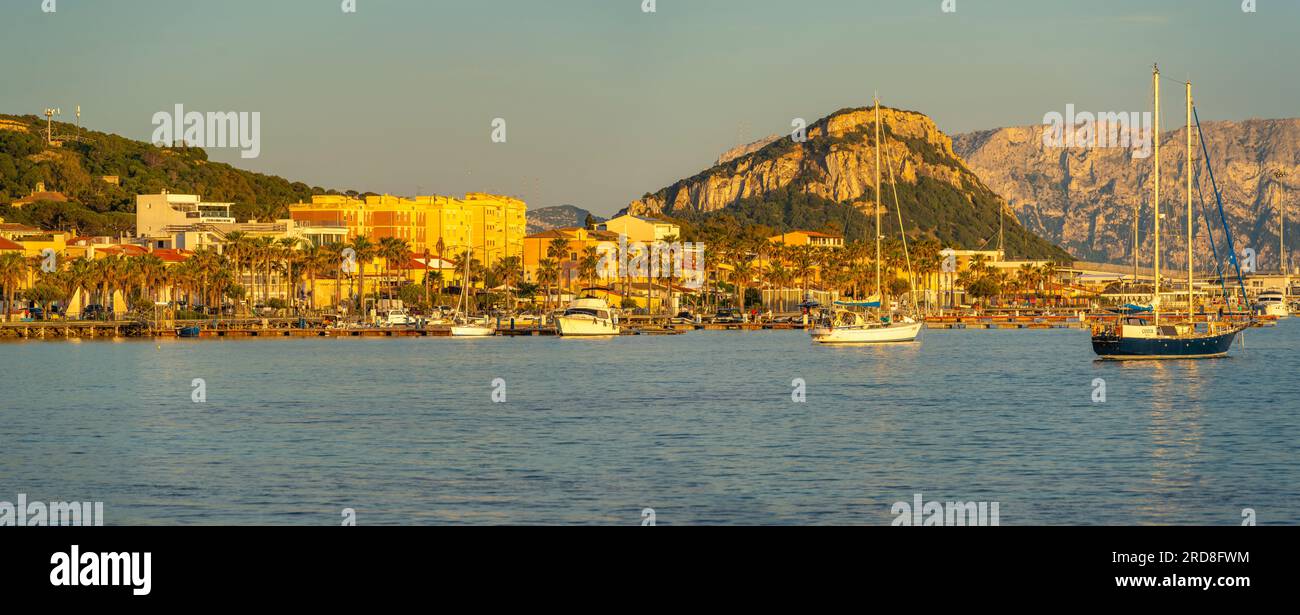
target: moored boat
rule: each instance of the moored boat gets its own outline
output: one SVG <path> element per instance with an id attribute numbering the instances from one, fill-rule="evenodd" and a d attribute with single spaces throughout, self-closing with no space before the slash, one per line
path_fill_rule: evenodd
<path id="1" fill-rule="evenodd" d="M 813 342 L 826 344 L 835 343 L 854 344 L 914 342 L 918 337 L 924 324 L 905 317 L 899 322 L 892 322 L 887 319 L 872 322 L 861 313 L 848 310 L 834 310 L 824 314 L 810 331 Z"/>
<path id="2" fill-rule="evenodd" d="M 1286 318 L 1290 316 L 1290 310 L 1285 295 L 1282 291 L 1274 290 L 1270 290 L 1262 293 L 1258 296 L 1255 306 L 1256 312 L 1260 315 L 1278 318 Z"/>
<path id="3" fill-rule="evenodd" d="M 612 336 L 619 335 L 621 331 L 617 314 L 613 311 L 605 300 L 596 298 L 580 298 L 571 302 L 561 315 L 555 316 L 555 323 L 558 335 L 567 337 L 584 336 Z"/>
<path id="4" fill-rule="evenodd" d="M 1160 198 L 1161 146 L 1159 138 L 1155 138 L 1153 167 L 1154 267 L 1153 295 L 1149 306 L 1129 306 L 1131 315 L 1150 311 L 1150 316 L 1129 316 L 1113 324 L 1101 324 L 1093 327 L 1091 339 L 1094 352 L 1103 359 L 1114 360 L 1145 359 L 1200 359 L 1226 356 L 1240 333 L 1253 323 L 1214 321 L 1197 322 L 1194 267 L 1192 194 L 1194 177 L 1193 164 L 1185 164 L 1187 215 L 1187 276 L 1186 280 L 1187 312 L 1181 315 L 1162 315 L 1161 228 Z M 1194 161 L 1193 136 L 1200 137 L 1206 168 L 1213 186 L 1214 178 L 1198 119 L 1193 132 L 1195 113 L 1192 96 L 1192 83 L 1186 82 L 1186 160 Z M 1154 119 L 1153 134 L 1160 135 L 1160 71 L 1154 66 L 1152 77 L 1154 100 Z M 1224 222 L 1229 254 L 1234 251 L 1231 234 Z M 1222 211 L 1222 200 L 1215 185 L 1214 190 Z M 1137 245 L 1135 241 L 1134 250 L 1135 263 L 1137 256 Z"/>
<path id="5" fill-rule="evenodd" d="M 1092 334 L 1092 344 L 1095 353 L 1105 360 L 1136 360 L 1214 358 L 1226 356 L 1237 337 L 1247 325 L 1210 322 L 1200 324 L 1185 322 L 1156 325 L 1146 318 L 1130 317 L 1118 323 L 1094 326 Z"/>

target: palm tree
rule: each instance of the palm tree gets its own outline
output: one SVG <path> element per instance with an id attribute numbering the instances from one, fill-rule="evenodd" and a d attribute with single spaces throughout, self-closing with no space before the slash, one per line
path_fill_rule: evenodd
<path id="1" fill-rule="evenodd" d="M 12 252 L 0 255 L 0 286 L 3 286 L 5 293 L 5 321 L 9 321 L 13 312 L 12 307 L 18 286 L 27 279 L 28 269 L 28 262 L 21 253 Z"/>
<path id="2" fill-rule="evenodd" d="M 817 264 L 818 256 L 813 246 L 807 245 L 802 245 L 795 248 L 792 257 L 792 264 L 794 271 L 801 281 L 802 295 L 801 300 L 807 297 L 810 285 L 809 279 Z"/>
<path id="3" fill-rule="evenodd" d="M 567 286 L 567 282 L 569 268 L 566 262 L 567 256 L 569 251 L 568 240 L 562 237 L 557 237 L 550 240 L 547 250 L 547 257 L 555 261 L 565 279 L 566 284 L 563 286 Z"/>
<path id="4" fill-rule="evenodd" d="M 754 269 L 747 257 L 740 255 L 732 264 L 732 276 L 737 295 L 737 304 L 743 317 L 745 313 L 745 291 L 747 283 L 753 277 Z"/>
<path id="5" fill-rule="evenodd" d="M 359 271 L 359 283 L 360 289 L 357 295 L 355 305 L 357 312 L 364 317 L 365 278 L 367 265 L 371 264 L 379 250 L 379 246 L 363 235 L 357 235 L 348 246 L 354 251 L 355 258 Z"/>
<path id="6" fill-rule="evenodd" d="M 549 311 L 552 285 L 557 281 L 559 274 L 559 268 L 555 260 L 550 258 L 540 260 L 537 272 L 538 280 L 545 288 L 544 309 Z"/>
<path id="7" fill-rule="evenodd" d="M 227 256 L 234 268 L 236 278 L 242 285 L 244 278 L 243 271 L 246 263 L 248 263 L 254 251 L 253 240 L 247 233 L 240 231 L 233 231 L 225 235 L 226 242 L 222 249 Z M 256 287 L 255 276 L 250 275 L 248 295 L 251 297 Z M 250 266 L 250 274 L 253 272 Z"/>
<path id="8" fill-rule="evenodd" d="M 402 282 L 405 282 L 405 269 L 410 257 L 410 247 L 408 241 L 395 237 L 385 237 L 380 240 L 377 255 L 385 260 L 385 275 L 389 283 L 389 299 L 395 298 L 395 289 L 392 280 L 392 270 L 394 261 L 399 263 L 399 270 L 403 271 Z"/>

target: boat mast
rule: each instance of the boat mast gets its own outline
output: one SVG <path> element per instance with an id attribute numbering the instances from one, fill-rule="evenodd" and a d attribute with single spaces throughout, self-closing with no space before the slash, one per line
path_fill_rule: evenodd
<path id="1" fill-rule="evenodd" d="M 876 160 L 875 171 L 875 217 L 876 269 L 876 288 L 881 304 L 880 309 L 884 310 L 881 265 L 881 216 L 880 211 L 881 205 L 880 188 L 881 178 L 880 169 L 881 153 L 880 149 L 881 135 L 879 100 L 878 96 L 874 98 L 875 112 L 875 156 Z"/>
<path id="2" fill-rule="evenodd" d="M 1152 136 L 1154 143 L 1155 168 L 1154 175 L 1154 226 L 1155 240 L 1153 306 L 1155 323 L 1158 327 L 1160 320 L 1160 285 L 1161 281 L 1160 268 L 1160 208 L 1159 204 L 1160 186 L 1160 89 L 1158 64 L 1153 69 L 1154 99 L 1154 124 Z"/>
<path id="3" fill-rule="evenodd" d="M 468 322 L 468 289 L 470 274 L 470 267 L 473 253 L 472 224 L 470 224 L 468 232 L 469 242 L 467 246 L 465 260 L 465 271 L 461 286 L 462 286 L 462 296 L 461 300 L 463 305 L 462 317 Z"/>
<path id="4" fill-rule="evenodd" d="M 1188 261 L 1188 316 L 1189 322 L 1195 322 L 1194 290 L 1194 266 L 1193 253 L 1194 249 L 1193 234 L 1192 183 L 1193 156 L 1192 137 L 1192 96 L 1190 79 L 1186 83 L 1187 133 L 1187 161 L 1185 167 L 1187 178 L 1187 239 Z"/>

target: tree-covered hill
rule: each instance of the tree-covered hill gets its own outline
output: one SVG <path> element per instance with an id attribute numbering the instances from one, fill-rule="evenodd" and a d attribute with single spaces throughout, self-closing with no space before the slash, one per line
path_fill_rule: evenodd
<path id="1" fill-rule="evenodd" d="M 208 201 L 236 203 L 233 209 L 237 219 L 270 220 L 287 215 L 287 205 L 332 191 L 275 176 L 242 170 L 227 164 L 209 161 L 204 149 L 189 147 L 165 148 L 115 135 L 78 128 L 71 124 L 54 122 L 55 139 L 64 138 L 61 148 L 46 145 L 44 117 L 0 115 L 0 219 L 78 233 L 114 235 L 134 229 L 134 198 L 135 194 L 170 192 L 198 194 Z M 40 202 L 17 209 L 8 206 L 12 201 L 27 197 L 42 182 L 48 191 L 64 193 L 69 203 Z M 117 176 L 120 186 L 103 181 L 102 176 Z"/>

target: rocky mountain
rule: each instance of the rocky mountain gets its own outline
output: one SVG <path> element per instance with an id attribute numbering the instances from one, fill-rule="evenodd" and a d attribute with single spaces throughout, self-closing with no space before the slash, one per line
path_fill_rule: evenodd
<path id="1" fill-rule="evenodd" d="M 1060 245 L 1083 259 L 1128 263 L 1132 258 L 1134 214 L 1138 211 L 1142 262 L 1149 264 L 1154 241 L 1151 186 L 1154 157 L 1135 157 L 1131 148 L 1045 148 L 1042 126 L 1005 128 L 961 135 L 954 138 L 954 149 L 991 189 L 1004 196 L 1026 228 Z M 1300 119 L 1209 122 L 1202 125 L 1214 173 L 1224 197 L 1224 208 L 1238 248 L 1255 249 L 1260 271 L 1278 270 L 1279 204 L 1284 205 L 1293 224 L 1300 213 Z M 1161 135 L 1162 178 L 1161 182 L 1162 252 L 1176 262 L 1186 262 L 1186 130 L 1181 128 Z M 1194 194 L 1196 249 L 1199 266 L 1211 266 L 1213 260 L 1198 197 Z M 1217 224 L 1217 209 L 1207 175 L 1201 173 L 1202 192 Z M 1288 254 L 1300 247 L 1300 226 L 1288 224 Z M 1216 226 L 1214 238 L 1222 250 L 1223 232 Z M 1198 143 L 1195 148 L 1196 161 L 1202 157 Z M 1172 121 L 1182 122 L 1181 114 L 1175 113 Z"/>
<path id="2" fill-rule="evenodd" d="M 782 135 L 772 135 L 750 143 L 738 146 L 724 152 L 716 161 L 714 165 L 722 165 L 741 157 L 757 151 L 780 139 Z"/>
<path id="3" fill-rule="evenodd" d="M 873 112 L 870 108 L 843 109 L 810 125 L 803 143 L 787 137 L 742 147 L 722 157 L 722 163 L 633 202 L 624 211 L 640 215 L 665 215 L 689 219 L 725 212 L 746 221 L 764 223 L 784 231 L 830 215 L 850 239 L 869 240 L 874 210 L 875 142 Z M 915 111 L 881 108 L 881 121 L 886 155 L 897 179 L 898 202 L 910 237 L 934 237 L 947 246 L 991 249 L 996 246 L 1001 215 L 1007 204 L 955 155 L 950 137 L 939 131 L 931 119 Z M 1014 257 L 1070 258 L 1061 249 L 1023 229 L 1009 213 L 1004 216 L 1007 252 Z M 887 170 L 882 169 L 884 220 L 897 227 Z M 817 217 L 805 215 L 810 207 L 819 211 Z"/>
<path id="4" fill-rule="evenodd" d="M 584 226 L 587 218 L 592 213 L 587 210 L 571 205 L 563 205 L 527 210 L 527 232 L 531 234 L 562 227 Z M 593 216 L 596 222 L 604 222 L 605 218 Z"/>

